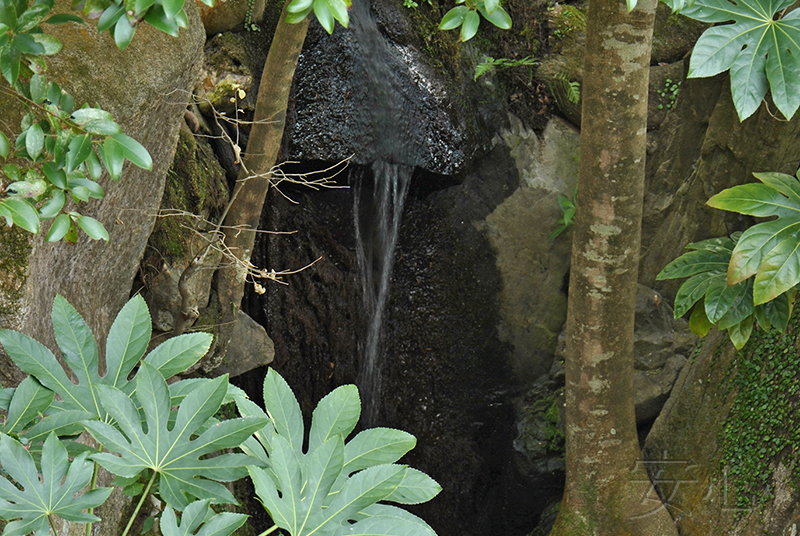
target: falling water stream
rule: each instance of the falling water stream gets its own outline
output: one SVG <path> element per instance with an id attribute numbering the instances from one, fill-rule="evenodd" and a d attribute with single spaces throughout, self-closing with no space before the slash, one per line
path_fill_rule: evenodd
<path id="1" fill-rule="evenodd" d="M 394 254 L 402 211 L 413 169 L 408 163 L 414 159 L 415 137 L 410 132 L 407 98 L 400 92 L 396 74 L 392 70 L 388 58 L 393 54 L 391 46 L 381 34 L 367 2 L 353 2 L 352 27 L 354 37 L 358 40 L 365 83 L 362 110 L 367 114 L 371 128 L 370 148 L 376 157 L 371 166 L 354 170 L 351 174 L 351 183 L 354 187 L 354 212 L 357 255 L 359 266 L 363 303 L 368 323 L 360 343 L 361 363 L 358 382 L 362 395 L 362 414 L 365 426 L 375 426 L 378 420 L 381 382 L 381 340 L 382 322 L 388 295 Z"/>

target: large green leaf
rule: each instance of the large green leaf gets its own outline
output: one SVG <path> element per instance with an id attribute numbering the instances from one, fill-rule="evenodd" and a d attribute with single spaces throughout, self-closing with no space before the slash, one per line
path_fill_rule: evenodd
<path id="1" fill-rule="evenodd" d="M 680 318 L 711 288 L 720 282 L 724 283 L 726 279 L 726 273 L 718 271 L 709 271 L 697 274 L 686 281 L 679 289 L 676 295 L 674 313 L 675 318 Z"/>
<path id="2" fill-rule="evenodd" d="M 697 0 L 693 5 L 682 10 L 683 15 L 708 23 L 734 22 L 730 24 L 715 26 L 706 30 L 696 43 L 690 60 L 689 77 L 703 77 L 712 76 L 730 69 L 732 95 L 740 120 L 744 120 L 755 112 L 769 88 L 776 106 L 788 119 L 792 117 L 800 104 L 800 13 L 796 10 L 779 19 L 778 14 L 792 4 L 791 0 Z"/>
<path id="3" fill-rule="evenodd" d="M 54 398 L 54 393 L 44 387 L 34 378 L 30 376 L 21 382 L 14 392 L 9 405 L 7 418 L 3 426 L 3 432 L 9 434 L 13 433 L 18 435 L 37 417 L 45 412 L 51 404 Z"/>
<path id="4" fill-rule="evenodd" d="M 360 416 L 361 406 L 358 390 L 355 385 L 343 385 L 334 390 L 321 400 L 313 412 L 309 438 L 308 451 L 312 452 L 329 438 L 336 435 L 340 435 L 345 438 L 352 432 L 356 425 Z"/>
<path id="5" fill-rule="evenodd" d="M 384 500 L 408 504 L 428 501 L 442 489 L 424 473 L 398 465 L 391 465 L 416 445 L 413 435 L 397 430 L 383 428 L 364 430 L 345 445 L 344 441 L 354 428 L 360 412 L 360 401 L 355 386 L 342 386 L 323 398 L 313 413 L 308 454 L 302 453 L 303 427 L 299 407 L 286 382 L 271 369 L 264 381 L 264 395 L 267 413 L 242 396 L 235 399 L 241 415 L 270 415 L 270 423 L 242 444 L 242 449 L 266 467 L 248 467 L 256 492 L 275 523 L 293 536 L 329 536 L 353 529 L 377 531 L 354 533 L 391 536 L 395 534 L 433 536 L 433 532 L 422 520 L 404 511 L 375 503 Z"/>
<path id="6" fill-rule="evenodd" d="M 728 268 L 728 264 L 731 251 L 722 249 L 721 252 L 714 252 L 704 249 L 698 249 L 687 252 L 670 263 L 657 275 L 656 279 L 659 280 L 682 278 L 709 271 L 726 272 Z"/>
<path id="7" fill-rule="evenodd" d="M 211 499 L 216 502 L 236 504 L 236 500 L 220 482 L 237 480 L 247 474 L 246 465 L 251 458 L 243 454 L 224 454 L 208 458 L 209 454 L 228 448 L 235 448 L 254 432 L 266 424 L 265 419 L 248 417 L 223 421 L 195 437 L 196 432 L 217 412 L 227 392 L 227 375 L 212 380 L 185 397 L 179 407 L 173 428 L 168 428 L 171 401 L 168 387 L 160 372 L 144 361 L 135 377 L 136 388 L 134 396 L 142 408 L 147 428 L 143 428 L 139 413 L 131 398 L 120 390 L 104 385 L 98 386 L 98 392 L 104 408 L 117 422 L 122 432 L 104 422 L 86 421 L 84 425 L 101 445 L 110 452 L 94 454 L 92 458 L 115 475 L 132 478 L 148 468 L 158 475 L 158 487 L 161 498 L 171 507 L 182 510 L 188 505 L 190 498 Z"/>
<path id="8" fill-rule="evenodd" d="M 781 242 L 765 255 L 756 275 L 753 296 L 755 305 L 764 303 L 791 289 L 800 282 L 800 237 L 793 235 Z"/>
<path id="9" fill-rule="evenodd" d="M 39 229 L 39 219 L 37 211 L 28 202 L 23 199 L 15 197 L 8 197 L 0 201 L 0 213 L 5 213 L 6 217 L 11 219 L 14 224 L 34 234 L 38 233 Z"/>
<path id="10" fill-rule="evenodd" d="M 775 248 L 778 244 L 791 237 L 800 240 L 800 218 L 779 218 L 779 219 L 757 224 L 746 230 L 742 235 L 731 257 L 728 272 L 728 284 L 736 284 L 756 274 L 766 255 Z"/>
<path id="11" fill-rule="evenodd" d="M 37 378 L 44 386 L 58 394 L 62 399 L 56 403 L 60 410 L 78 410 L 88 412 L 100 419 L 107 419 L 107 415 L 98 402 L 96 388 L 102 384 L 129 391 L 133 390 L 133 385 L 129 387 L 128 376 L 146 350 L 150 335 L 150 318 L 143 298 L 137 295 L 123 307 L 110 329 L 106 347 L 107 371 L 104 377 L 99 375 L 97 346 L 89 328 L 74 308 L 62 296 L 56 296 L 52 316 L 57 342 L 68 366 L 78 380 L 77 386 L 71 381 L 50 350 L 26 335 L 10 330 L 0 330 L 0 342 L 14 363 L 23 371 Z M 211 335 L 195 332 L 170 339 L 152 351 L 145 359 L 167 378 L 186 369 L 202 357 L 210 346 Z"/>
<path id="12" fill-rule="evenodd" d="M 167 506 L 162 515 L 160 522 L 160 529 L 163 536 L 227 536 L 240 527 L 246 522 L 248 515 L 225 512 L 217 514 L 210 507 L 211 501 L 207 499 L 200 501 L 194 501 L 186 507 L 181 516 L 180 525 L 173 509 Z"/>
<path id="13" fill-rule="evenodd" d="M 800 204 L 795 203 L 770 186 L 763 184 L 751 183 L 736 186 L 722 191 L 711 198 L 707 203 L 711 207 L 757 217 L 783 216 L 796 218 L 800 217 Z"/>
<path id="14" fill-rule="evenodd" d="M 22 489 L 18 488 L 5 479 L 0 479 L 0 517 L 11 522 L 5 527 L 4 536 L 24 536 L 34 531 L 38 534 L 49 534 L 48 516 L 54 514 L 69 522 L 84 523 L 99 521 L 99 517 L 81 511 L 99 506 L 106 500 L 113 488 L 94 489 L 79 496 L 75 496 L 90 483 L 93 473 L 93 464 L 86 460 L 86 453 L 79 455 L 70 463 L 63 445 L 53 433 L 45 440 L 41 462 L 41 479 L 31 455 L 19 442 L 4 434 L 0 438 L 0 459 L 5 470 Z"/>

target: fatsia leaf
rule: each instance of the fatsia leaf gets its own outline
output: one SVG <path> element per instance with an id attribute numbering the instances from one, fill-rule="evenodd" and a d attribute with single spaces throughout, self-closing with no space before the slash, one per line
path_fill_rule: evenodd
<path id="1" fill-rule="evenodd" d="M 41 479 L 31 455 L 19 442 L 4 434 L 0 436 L 0 458 L 4 468 L 22 489 L 11 484 L 5 479 L 0 479 L 0 517 L 11 522 L 5 528 L 4 535 L 9 536 L 17 535 L 24 536 L 34 531 L 38 534 L 49 534 L 48 515 L 54 514 L 68 521 L 80 523 L 99 521 L 99 517 L 81 511 L 98 506 L 106 500 L 113 488 L 102 488 L 89 491 L 79 496 L 74 496 L 89 484 L 93 473 L 93 464 L 86 460 L 86 454 L 78 455 L 70 464 L 65 447 L 52 432 L 44 443 L 41 462 Z"/>
<path id="2" fill-rule="evenodd" d="M 746 119 L 758 108 L 768 88 L 772 91 L 773 100 L 780 111 L 788 118 L 792 117 L 800 104 L 800 16 L 796 9 L 781 19 L 775 16 L 792 2 L 767 0 L 698 0 L 691 6 L 681 11 L 683 15 L 708 23 L 732 22 L 732 24 L 718 25 L 706 30 L 696 43 L 690 62 L 689 77 L 705 77 L 714 75 L 730 69 L 732 95 L 740 120 Z"/>
<path id="3" fill-rule="evenodd" d="M 146 349 L 150 334 L 150 319 L 144 299 L 137 295 L 123 307 L 110 329 L 106 347 L 107 371 L 105 376 L 100 376 L 98 368 L 98 350 L 91 331 L 79 314 L 62 296 L 56 296 L 52 316 L 57 342 L 62 351 L 65 361 L 79 382 L 76 386 L 69 378 L 50 350 L 33 339 L 15 331 L 0 330 L 0 342 L 16 365 L 25 372 L 33 376 L 47 388 L 57 393 L 62 399 L 56 403 L 60 410 L 76 410 L 88 412 L 100 419 L 107 419 L 107 414 L 97 401 L 96 388 L 102 384 L 130 391 L 128 377 Z M 210 343 L 210 335 L 197 333 L 170 339 L 152 351 L 146 359 L 168 378 L 190 366 L 206 352 Z"/>
<path id="4" fill-rule="evenodd" d="M 93 459 L 115 475 L 131 478 L 148 468 L 157 474 L 160 496 L 170 506 L 181 511 L 188 506 L 190 498 L 211 499 L 215 502 L 236 504 L 234 497 L 220 482 L 237 480 L 247 474 L 246 465 L 251 458 L 242 454 L 223 454 L 210 458 L 204 456 L 223 449 L 236 447 L 254 432 L 266 424 L 264 419 L 249 417 L 223 421 L 211 427 L 197 437 L 193 437 L 200 427 L 217 412 L 227 392 L 227 375 L 212 380 L 185 397 L 179 407 L 172 430 L 167 427 L 170 417 L 170 397 L 168 387 L 160 372 L 144 361 L 135 377 L 136 387 L 134 396 L 142 408 L 147 428 L 143 428 L 139 413 L 131 398 L 120 390 L 104 385 L 98 386 L 99 397 L 103 406 L 118 423 L 122 433 L 104 422 L 88 421 L 83 423 L 97 441 L 109 451 L 92 455 Z"/>
<path id="5" fill-rule="evenodd" d="M 336 536 L 373 536 L 377 535 L 390 536 L 436 536 L 433 531 L 419 525 L 397 517 L 383 516 L 373 516 L 357 522 L 352 525 L 346 525 L 341 527 L 332 535 Z"/>
<path id="6" fill-rule="evenodd" d="M 344 472 L 348 474 L 371 466 L 394 463 L 416 446 L 416 437 L 404 431 L 388 428 L 373 428 L 359 432 L 345 447 L 345 467 Z"/>
<path id="7" fill-rule="evenodd" d="M 248 516 L 244 514 L 239 514 L 224 512 L 216 515 L 210 506 L 210 500 L 195 501 L 188 505 L 183 512 L 179 523 L 173 509 L 168 506 L 164 511 L 161 517 L 160 528 L 163 536 L 228 536 L 244 524 Z"/>
<path id="8" fill-rule="evenodd" d="M 329 438 L 335 435 L 340 435 L 346 438 L 354 430 L 360 416 L 361 404 L 357 387 L 353 385 L 342 385 L 324 397 L 318 404 L 313 413 L 309 437 L 308 451 L 312 452 Z"/>
<path id="9" fill-rule="evenodd" d="M 44 387 L 34 378 L 30 376 L 21 382 L 14 392 L 9 405 L 7 418 L 2 431 L 8 434 L 14 433 L 19 435 L 27 426 L 33 420 L 47 409 L 54 399 L 54 393 Z"/>
<path id="10" fill-rule="evenodd" d="M 293 393 L 287 383 L 277 372 L 270 368 L 264 381 L 263 388 L 263 395 L 266 410 L 277 432 L 286 439 L 297 453 L 302 453 L 304 429 L 300 407 Z"/>

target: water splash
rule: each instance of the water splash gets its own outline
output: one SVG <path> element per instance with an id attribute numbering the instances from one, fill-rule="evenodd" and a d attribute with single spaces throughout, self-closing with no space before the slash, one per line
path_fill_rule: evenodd
<path id="1" fill-rule="evenodd" d="M 366 426 L 376 426 L 380 407 L 382 346 L 381 342 L 382 322 L 389 291 L 391 275 L 401 216 L 413 168 L 379 160 L 374 162 L 369 173 L 361 172 L 354 182 L 354 211 L 357 257 L 361 282 L 363 304 L 368 320 L 362 351 L 362 359 L 358 382 L 362 398 L 362 417 Z"/>

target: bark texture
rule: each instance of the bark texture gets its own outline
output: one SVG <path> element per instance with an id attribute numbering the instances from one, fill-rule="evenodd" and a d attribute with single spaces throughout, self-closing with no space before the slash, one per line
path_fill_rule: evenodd
<path id="1" fill-rule="evenodd" d="M 562 505 L 552 536 L 611 535 L 677 536 L 675 525 L 652 488 L 639 450 L 634 410 L 633 333 L 641 228 L 645 159 L 648 82 L 655 0 L 641 0 L 635 10 L 628 14 L 624 0 L 591 0 L 588 19 L 584 77 L 578 209 L 574 229 L 567 326 L 566 371 L 566 447 L 567 481 Z"/>
<path id="2" fill-rule="evenodd" d="M 224 224 L 225 248 L 241 262 L 237 263 L 229 262 L 217 272 L 217 288 L 222 311 L 222 325 L 220 329 L 218 353 L 224 355 L 242 298 L 247 274 L 246 266 L 250 260 L 262 211 L 269 185 L 270 171 L 277 161 L 285 124 L 287 105 L 295 71 L 309 25 L 309 17 L 296 24 L 285 23 L 287 0 L 270 47 L 258 92 L 253 124 L 242 168 Z"/>

